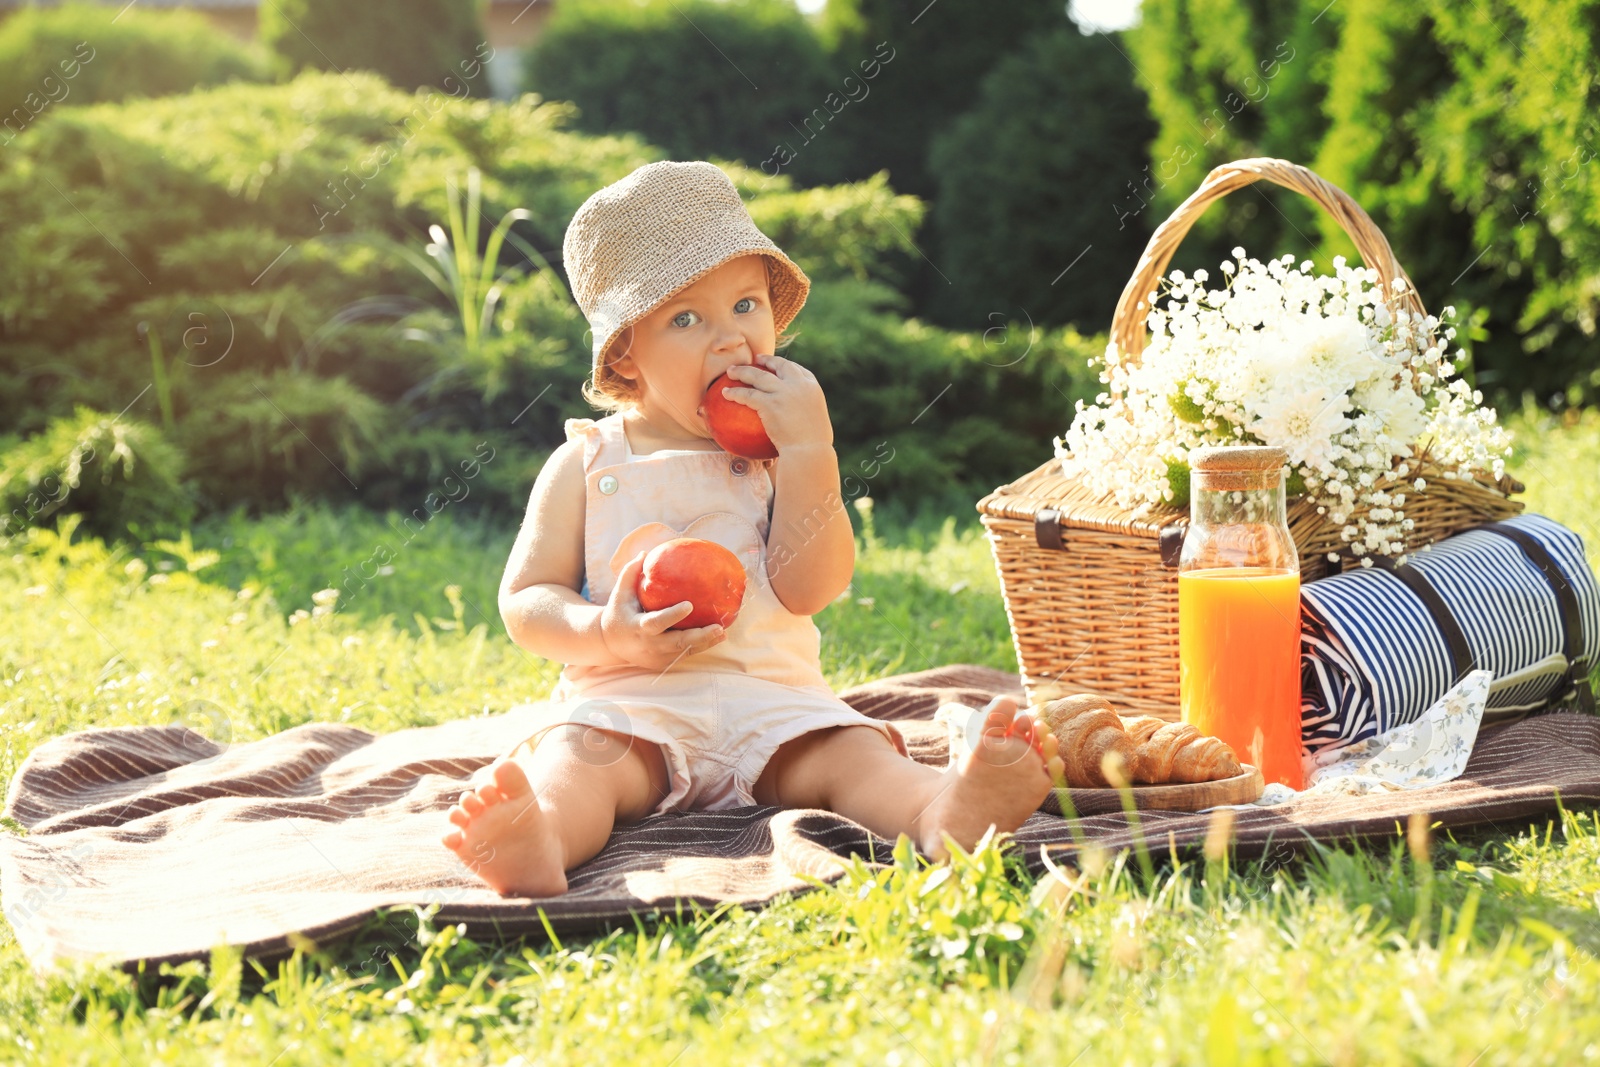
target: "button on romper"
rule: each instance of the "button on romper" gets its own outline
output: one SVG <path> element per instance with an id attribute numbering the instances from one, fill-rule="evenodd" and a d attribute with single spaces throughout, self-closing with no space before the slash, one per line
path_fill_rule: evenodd
<path id="1" fill-rule="evenodd" d="M 820 671 L 820 633 L 810 617 L 789 612 L 773 591 L 765 569 L 773 488 L 768 461 L 751 460 L 720 450 L 632 454 L 620 411 L 599 419 L 568 419 L 565 425 L 568 440 L 582 437 L 586 491 L 583 595 L 593 604 L 607 603 L 619 572 L 632 557 L 679 535 L 714 541 L 731 550 L 743 562 L 747 579 L 743 604 L 724 641 L 658 671 L 631 665 L 565 665 L 540 717 L 535 735 L 562 723 L 578 723 L 634 736 L 661 745 L 670 775 L 671 791 L 654 811 L 709 810 L 755 804 L 751 789 L 779 745 L 800 735 L 836 725 L 864 725 L 876 729 L 904 756 L 907 748 L 893 725 L 863 715 L 835 695 Z"/>

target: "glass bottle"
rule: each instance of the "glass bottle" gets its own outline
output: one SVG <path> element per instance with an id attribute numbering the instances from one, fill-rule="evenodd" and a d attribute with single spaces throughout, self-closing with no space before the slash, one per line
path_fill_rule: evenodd
<path id="1" fill-rule="evenodd" d="M 1260 768 L 1265 780 L 1301 789 L 1304 783 L 1301 760 L 1299 560 L 1285 517 L 1285 449 L 1269 446 L 1223 446 L 1191 450 L 1190 517 L 1179 562 L 1180 697 L 1182 720 L 1226 742 L 1242 761 Z"/>

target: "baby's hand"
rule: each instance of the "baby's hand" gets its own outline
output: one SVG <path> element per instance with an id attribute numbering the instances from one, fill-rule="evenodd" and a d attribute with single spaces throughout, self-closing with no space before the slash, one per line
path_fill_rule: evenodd
<path id="1" fill-rule="evenodd" d="M 823 390 L 814 374 L 799 364 L 780 356 L 763 354 L 754 357 L 754 366 L 735 365 L 726 373 L 741 385 L 724 387 L 724 396 L 755 409 L 768 436 L 781 455 L 788 450 L 817 445 L 832 447 L 834 436 Z"/>
<path id="2" fill-rule="evenodd" d="M 609 651 L 630 663 L 649 669 L 664 670 L 680 659 L 711 647 L 726 638 L 726 630 L 718 624 L 684 630 L 668 629 L 689 615 L 694 606 L 686 600 L 654 612 L 643 612 L 637 596 L 636 585 L 645 554 L 641 551 L 624 566 L 602 612 L 602 636 Z"/>

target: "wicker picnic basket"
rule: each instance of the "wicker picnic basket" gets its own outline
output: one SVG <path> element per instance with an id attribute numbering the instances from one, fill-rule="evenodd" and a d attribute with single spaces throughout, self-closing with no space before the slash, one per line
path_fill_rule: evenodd
<path id="1" fill-rule="evenodd" d="M 1024 685 L 1030 704 L 1082 691 L 1102 695 L 1125 709 L 1176 720 L 1179 715 L 1177 568 L 1188 508 L 1158 509 L 1138 519 L 1063 475 L 1059 459 L 1053 457 L 1028 474 L 985 495 L 977 504 L 995 559 Z M 1145 346 L 1148 300 L 1180 241 L 1210 203 L 1262 178 L 1308 196 L 1339 221 L 1367 265 L 1377 270 L 1386 292 L 1394 278 L 1405 278 L 1408 289 L 1394 306 L 1424 316 L 1423 306 L 1380 230 L 1349 196 L 1304 167 L 1280 159 L 1252 157 L 1217 167 L 1153 234 L 1115 309 L 1110 335 L 1125 356 L 1136 358 Z M 1416 523 L 1406 544 L 1411 550 L 1484 522 L 1511 517 L 1524 507 L 1507 496 L 1524 488 L 1514 479 L 1476 471 L 1471 478 L 1445 479 L 1425 454 L 1410 461 L 1416 475 L 1427 479 L 1425 491 L 1408 493 L 1406 515 Z M 1303 581 L 1313 581 L 1337 570 L 1326 558 L 1333 552 L 1349 557 L 1339 526 L 1318 515 L 1312 501 L 1302 497 L 1289 499 L 1287 519 L 1300 556 Z"/>

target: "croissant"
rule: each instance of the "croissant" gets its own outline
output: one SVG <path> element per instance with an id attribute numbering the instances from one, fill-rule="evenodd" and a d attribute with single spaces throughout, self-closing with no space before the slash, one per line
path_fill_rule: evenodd
<path id="1" fill-rule="evenodd" d="M 1232 777 L 1243 771 L 1233 750 L 1218 738 L 1203 734 L 1192 723 L 1168 722 L 1152 716 L 1139 716 L 1125 721 L 1126 730 L 1136 747 L 1132 755 L 1130 772 L 1133 780 L 1142 784 L 1197 783 Z"/>
<path id="2" fill-rule="evenodd" d="M 1123 727 L 1121 718 L 1110 703 L 1102 698 L 1085 694 L 1066 697 L 1048 702 L 1036 715 L 1046 723 L 1057 738 L 1059 754 L 1063 762 L 1066 785 L 1076 788 L 1105 788 L 1112 785 L 1105 775 L 1103 765 L 1107 756 L 1113 754 L 1125 768 L 1132 762 L 1135 752 L 1134 742 Z"/>
<path id="3" fill-rule="evenodd" d="M 1124 726 L 1136 745 L 1143 745 L 1161 726 L 1166 725 L 1168 721 L 1155 716 L 1141 715 L 1123 719 Z"/>

